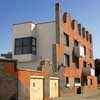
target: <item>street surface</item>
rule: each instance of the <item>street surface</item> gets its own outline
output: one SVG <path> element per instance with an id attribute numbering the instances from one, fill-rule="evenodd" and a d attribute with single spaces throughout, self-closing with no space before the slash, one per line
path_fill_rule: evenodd
<path id="1" fill-rule="evenodd" d="M 100 90 L 97 91 L 91 92 L 89 92 L 82 95 L 83 94 L 81 94 L 77 96 L 71 96 L 73 97 L 68 96 L 70 97 L 63 97 L 52 99 L 53 100 L 100 100 Z"/>

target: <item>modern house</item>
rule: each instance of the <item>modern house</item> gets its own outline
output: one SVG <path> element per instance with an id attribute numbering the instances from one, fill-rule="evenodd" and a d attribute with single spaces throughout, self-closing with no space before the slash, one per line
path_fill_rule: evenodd
<path id="1" fill-rule="evenodd" d="M 14 24 L 13 27 L 13 34 L 14 32 L 13 37 L 13 59 L 17 59 L 19 63 L 18 67 L 23 68 L 27 68 L 27 67 L 32 69 L 36 69 L 36 68 L 38 65 L 41 59 L 42 60 L 49 60 L 52 64 L 53 62 L 53 45 L 56 44 L 56 24 L 55 22 L 51 22 L 35 24 L 31 22 L 27 22 L 25 23 Z M 24 63 L 24 64 L 21 63 L 25 62 Z"/>

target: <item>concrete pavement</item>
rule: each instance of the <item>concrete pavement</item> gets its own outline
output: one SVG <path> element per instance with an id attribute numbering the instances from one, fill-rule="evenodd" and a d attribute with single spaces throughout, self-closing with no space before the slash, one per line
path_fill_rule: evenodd
<path id="1" fill-rule="evenodd" d="M 51 100 L 100 100 L 100 90 L 97 90 L 99 91 L 88 92 L 82 95 L 83 94 L 79 95 L 70 97 L 71 96 L 66 97 L 62 97 L 53 99 Z"/>

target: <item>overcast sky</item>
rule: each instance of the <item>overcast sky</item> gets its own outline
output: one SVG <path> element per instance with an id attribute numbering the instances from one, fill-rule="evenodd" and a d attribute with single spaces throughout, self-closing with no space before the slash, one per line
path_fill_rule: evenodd
<path id="1" fill-rule="evenodd" d="M 55 7 L 54 9 L 55 2 L 59 1 L 61 2 L 63 11 L 71 12 L 70 13 L 73 19 L 75 19 L 84 26 L 85 26 L 88 31 L 93 34 L 94 46 L 94 55 L 96 58 L 100 58 L 100 22 L 100 0 L 0 0 L 0 53 L 4 53 L 10 51 L 12 47 L 12 25 L 16 23 L 30 21 L 36 22 L 34 23 L 41 22 L 55 20 Z"/>

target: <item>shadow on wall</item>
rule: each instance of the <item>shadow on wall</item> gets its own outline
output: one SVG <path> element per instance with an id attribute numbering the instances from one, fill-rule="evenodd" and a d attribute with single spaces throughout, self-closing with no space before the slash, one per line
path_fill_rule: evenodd
<path id="1" fill-rule="evenodd" d="M 13 94 L 9 100 L 17 100 L 17 94 L 14 94 L 14 96 Z"/>

